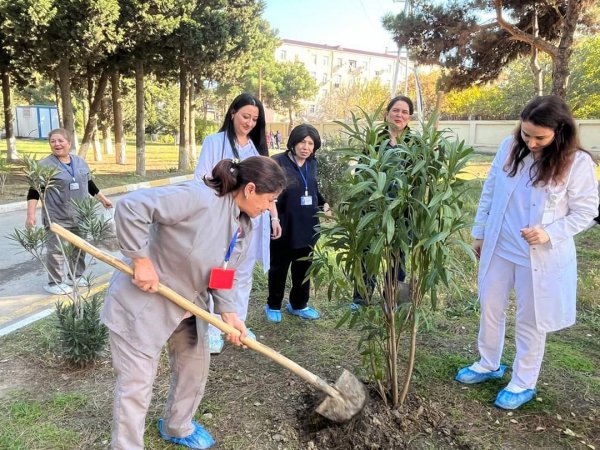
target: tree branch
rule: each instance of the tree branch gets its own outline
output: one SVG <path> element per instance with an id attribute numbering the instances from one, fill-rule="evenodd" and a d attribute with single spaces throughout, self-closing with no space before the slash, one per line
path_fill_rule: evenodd
<path id="1" fill-rule="evenodd" d="M 521 30 L 505 20 L 502 14 L 502 0 L 494 0 L 494 4 L 496 13 L 496 20 L 499 26 L 510 34 L 515 39 L 529 44 L 548 54 L 554 59 L 558 52 L 557 47 L 543 40 Z"/>

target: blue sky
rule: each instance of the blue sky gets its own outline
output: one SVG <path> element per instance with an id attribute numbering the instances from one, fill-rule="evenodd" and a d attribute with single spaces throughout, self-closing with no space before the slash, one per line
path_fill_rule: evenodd
<path id="1" fill-rule="evenodd" d="M 390 52 L 397 49 L 388 32 L 384 30 L 381 24 L 381 18 L 388 12 L 396 13 L 401 12 L 404 7 L 403 3 L 390 0 L 266 0 L 266 8 L 263 17 L 270 23 L 273 28 L 278 29 L 280 38 L 299 40 L 320 44 L 333 45 L 340 45 L 346 48 L 378 52 L 383 53 L 387 47 Z"/>

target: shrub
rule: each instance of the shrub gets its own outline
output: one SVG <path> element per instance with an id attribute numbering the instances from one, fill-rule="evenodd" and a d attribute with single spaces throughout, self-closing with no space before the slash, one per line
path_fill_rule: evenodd
<path id="1" fill-rule="evenodd" d="M 354 116 L 351 124 L 340 123 L 348 137 L 348 146 L 338 150 L 347 164 L 353 164 L 353 175 L 342 184 L 340 204 L 333 205 L 334 221 L 322 221 L 320 230 L 321 242 L 316 249 L 311 271 L 316 287 L 328 282 L 330 297 L 346 298 L 353 281 L 368 304 L 355 314 L 349 312 L 340 320 L 362 330 L 363 335 L 359 344 L 365 368 L 384 400 L 391 399 L 393 406 L 403 403 L 408 391 L 414 366 L 417 332 L 423 316 L 426 298 L 434 309 L 437 305 L 439 284 L 451 285 L 454 271 L 462 266 L 454 260 L 456 253 L 451 250 L 457 247 L 473 257 L 470 247 L 460 236 L 459 232 L 471 223 L 462 205 L 466 185 L 458 176 L 466 164 L 473 150 L 460 142 L 447 139 L 444 133 L 435 130 L 433 119 L 423 125 L 423 132 L 412 132 L 409 139 L 395 147 L 389 147 L 383 124 L 376 122 L 377 113 L 371 116 L 363 112 L 363 118 Z M 405 333 L 409 333 L 409 345 L 403 348 L 407 353 L 403 387 L 399 393 L 399 366 L 400 338 Z M 399 269 L 406 269 L 408 286 L 398 280 Z M 372 286 L 364 280 L 374 280 Z"/>
<path id="2" fill-rule="evenodd" d="M 73 302 L 56 302 L 56 325 L 59 332 L 59 342 L 62 353 L 68 362 L 78 367 L 85 367 L 105 356 L 107 352 L 108 330 L 100 321 L 100 312 L 102 305 L 103 294 L 96 293 L 90 297 L 85 297 Z"/>

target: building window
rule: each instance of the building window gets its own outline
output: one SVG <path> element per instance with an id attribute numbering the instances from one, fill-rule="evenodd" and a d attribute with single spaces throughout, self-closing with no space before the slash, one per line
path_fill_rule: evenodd
<path id="1" fill-rule="evenodd" d="M 339 87 L 341 83 L 341 75 L 336 75 L 335 78 L 334 83 L 334 87 Z"/>
<path id="2" fill-rule="evenodd" d="M 362 68 L 366 70 L 368 68 L 368 64 L 367 61 L 362 61 L 361 64 L 361 68 Z"/>
<path id="3" fill-rule="evenodd" d="M 317 79 L 316 72 L 312 71 L 314 72 L 310 72 L 311 77 L 316 81 Z"/>
<path id="4" fill-rule="evenodd" d="M 309 113 L 314 114 L 316 111 L 316 106 L 314 104 L 310 104 L 309 107 Z"/>
<path id="5" fill-rule="evenodd" d="M 322 61 L 322 62 L 324 66 L 328 66 L 329 64 L 329 60 L 328 56 L 323 56 Z"/>
<path id="6" fill-rule="evenodd" d="M 326 96 L 328 92 L 329 91 L 325 88 L 321 89 L 321 94 L 322 96 Z"/>
<path id="7" fill-rule="evenodd" d="M 391 72 L 391 64 L 388 64 L 386 68 L 387 73 L 388 72 Z"/>
<path id="8" fill-rule="evenodd" d="M 287 52 L 285 50 L 281 50 L 280 53 L 280 59 L 282 60 L 286 60 L 287 56 Z"/>
<path id="9" fill-rule="evenodd" d="M 317 63 L 317 55 L 312 55 L 313 63 L 315 66 Z"/>
<path id="10" fill-rule="evenodd" d="M 337 58 L 337 62 L 336 65 L 340 67 L 341 67 L 343 63 L 342 58 Z"/>
<path id="11" fill-rule="evenodd" d="M 327 83 L 328 79 L 328 77 L 327 73 L 323 73 L 322 76 L 322 83 Z"/>
<path id="12" fill-rule="evenodd" d="M 349 60 L 348 62 L 349 66 L 351 69 L 355 69 L 357 67 L 357 63 L 356 60 Z"/>

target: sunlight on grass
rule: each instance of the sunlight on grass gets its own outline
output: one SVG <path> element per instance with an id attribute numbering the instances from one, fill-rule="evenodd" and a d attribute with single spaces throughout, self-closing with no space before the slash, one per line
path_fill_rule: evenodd
<path id="1" fill-rule="evenodd" d="M 58 403 L 54 401 L 17 400 L 10 404 L 0 405 L 0 448 L 9 450 L 44 449 L 69 450 L 77 447 L 80 438 L 77 432 L 64 428 L 52 422 L 66 413 L 72 413 L 80 409 L 81 403 L 77 400 L 73 404 L 73 399 L 82 398 L 77 394 L 71 395 L 60 395 Z"/>

